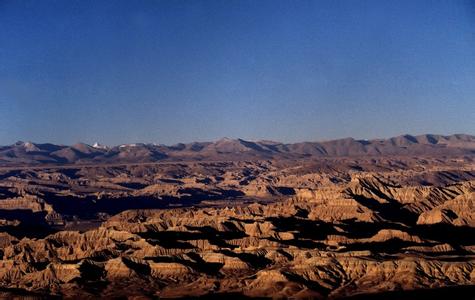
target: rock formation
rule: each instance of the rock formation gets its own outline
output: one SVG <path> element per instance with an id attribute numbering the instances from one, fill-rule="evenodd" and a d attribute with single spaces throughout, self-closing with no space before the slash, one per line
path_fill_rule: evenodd
<path id="1" fill-rule="evenodd" d="M 473 155 L 405 156 L 324 157 L 228 161 L 203 161 L 82 165 L 7 166 L 0 169 L 0 283 L 5 295 L 59 296 L 68 298 L 121 297 L 164 298 L 215 295 L 285 298 L 338 298 L 395 291 L 428 291 L 438 288 L 470 286 L 475 283 L 475 163 Z M 224 140 L 211 148 L 221 151 L 270 151 L 272 145 L 252 145 Z M 461 147 L 451 139 L 412 139 L 407 137 L 389 141 L 397 146 L 421 143 L 436 144 L 442 140 L 449 147 Z M 76 145 L 74 149 L 93 155 L 111 148 Z M 185 151 L 211 150 L 210 144 L 175 146 Z M 36 153 L 46 146 L 22 145 L 27 153 Z M 50 150 L 63 150 L 50 145 Z M 70 152 L 62 151 L 62 158 Z"/>

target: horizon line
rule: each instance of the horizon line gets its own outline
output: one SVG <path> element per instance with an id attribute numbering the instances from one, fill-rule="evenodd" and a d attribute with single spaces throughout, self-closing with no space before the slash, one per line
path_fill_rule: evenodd
<path id="1" fill-rule="evenodd" d="M 71 144 L 67 143 L 43 142 L 37 142 L 29 140 L 19 140 L 13 143 L 0 145 L 1 146 L 10 146 L 21 143 L 30 143 L 38 145 L 45 144 L 51 144 L 59 146 L 72 146 L 80 144 L 84 144 L 92 147 L 96 144 L 110 148 L 118 147 L 124 145 L 132 145 L 137 144 L 163 146 L 170 147 L 181 144 L 206 143 L 215 143 L 224 140 L 241 141 L 257 143 L 269 142 L 287 145 L 291 144 L 306 143 L 320 143 L 351 139 L 358 141 L 370 141 L 385 140 L 400 137 L 438 136 L 442 137 L 459 136 L 466 136 L 475 137 L 475 134 L 467 133 L 453 133 L 449 134 L 433 133 L 412 134 L 405 133 L 386 137 L 364 138 L 355 138 L 350 136 L 339 138 L 315 140 L 305 140 L 293 142 L 287 142 L 269 139 L 252 139 L 228 137 L 224 137 L 207 140 L 198 140 L 187 142 L 178 142 L 173 144 L 169 144 L 154 142 L 141 142 L 137 141 L 128 143 L 110 144 L 103 143 L 96 141 L 92 143 L 79 141 Z"/>

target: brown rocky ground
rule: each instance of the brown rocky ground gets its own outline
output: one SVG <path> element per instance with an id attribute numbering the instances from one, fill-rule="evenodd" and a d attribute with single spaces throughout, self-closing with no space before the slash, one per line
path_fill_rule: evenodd
<path id="1" fill-rule="evenodd" d="M 473 294 L 475 279 L 475 162 L 471 155 L 448 157 L 391 157 L 323 158 L 249 161 L 179 162 L 114 165 L 4 168 L 0 170 L 0 283 L 4 295 L 57 296 L 68 298 L 126 297 L 155 298 L 214 296 L 219 297 L 332 298 L 384 296 L 389 299 L 417 299 L 433 290 L 439 295 Z M 395 294 L 379 294 L 398 290 Z"/>

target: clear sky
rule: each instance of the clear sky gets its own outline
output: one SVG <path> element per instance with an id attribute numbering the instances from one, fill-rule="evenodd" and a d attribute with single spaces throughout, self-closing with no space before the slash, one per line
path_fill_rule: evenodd
<path id="1" fill-rule="evenodd" d="M 155 142 L 168 144 L 216 139 L 224 136 L 254 140 L 269 139 L 287 142 L 348 137 L 363 138 L 387 137 L 407 133 L 462 133 L 475 134 L 475 5 L 473 1 L 379 1 L 293 1 L 231 1 L 192 1 L 170 0 L 166 1 L 36 0 L 0 0 L 0 144 L 9 144 L 19 140 L 72 144 L 76 142 L 115 144 L 130 142 Z"/>

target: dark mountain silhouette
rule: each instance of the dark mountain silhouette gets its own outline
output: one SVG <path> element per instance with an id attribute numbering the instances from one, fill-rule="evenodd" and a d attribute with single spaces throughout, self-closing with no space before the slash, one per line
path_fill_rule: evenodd
<path id="1" fill-rule="evenodd" d="M 303 142 L 290 144 L 268 141 L 248 141 L 241 139 L 234 139 L 224 138 L 214 142 L 204 142 L 182 143 L 170 146 L 143 143 L 122 145 L 113 147 L 96 147 L 82 143 L 70 146 L 47 144 L 39 144 L 28 142 L 18 142 L 12 145 L 0 147 L 0 164 L 4 166 L 15 165 L 58 164 L 118 163 L 139 163 L 143 162 L 193 160 L 246 160 L 315 157 L 376 156 L 386 155 L 401 156 L 459 156 L 475 154 L 475 136 L 463 134 L 456 134 L 447 136 L 430 134 L 416 136 L 408 135 L 403 135 L 386 139 L 360 140 L 349 138 L 318 142 Z"/>

